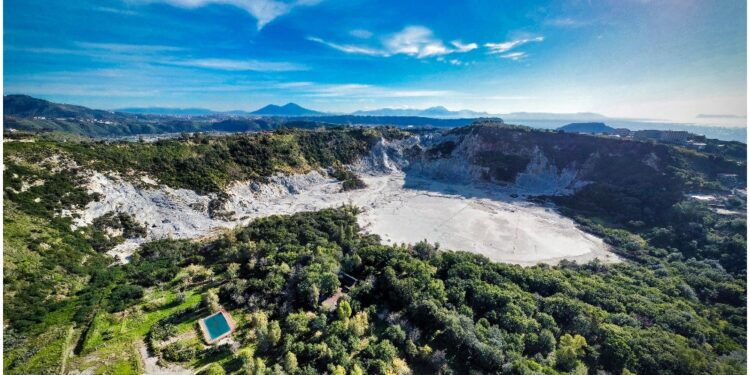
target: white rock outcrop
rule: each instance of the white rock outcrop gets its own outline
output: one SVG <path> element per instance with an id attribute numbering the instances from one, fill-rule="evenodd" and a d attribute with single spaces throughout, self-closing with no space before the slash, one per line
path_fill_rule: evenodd
<path id="1" fill-rule="evenodd" d="M 442 243 L 444 248 L 467 250 L 483 254 L 494 260 L 521 264 L 554 263 L 562 259 L 589 260 L 597 257 L 611 261 L 617 260 L 600 239 L 580 231 L 571 220 L 560 216 L 553 208 L 527 203 L 522 196 L 569 194 L 586 182 L 577 180 L 577 170 L 573 168 L 557 169 L 538 149 L 532 150 L 529 164 L 512 184 L 499 185 L 485 179 L 485 168 L 472 164 L 472 156 L 480 146 L 477 139 L 431 134 L 394 141 L 381 140 L 369 154 L 349 168 L 362 176 L 368 187 L 342 193 L 340 183 L 322 171 L 293 175 L 274 175 L 267 182 L 239 181 L 228 186 L 221 208 L 222 215 L 211 217 L 208 210 L 217 194 L 202 195 L 190 190 L 161 186 L 155 179 L 146 177 L 137 185 L 119 176 L 91 172 L 86 183 L 87 190 L 100 194 L 102 198 L 76 213 L 75 225 L 82 226 L 109 212 L 123 212 L 131 215 L 148 229 L 145 238 L 127 240 L 109 252 L 123 262 L 145 241 L 166 238 L 199 238 L 273 214 L 289 214 L 354 203 L 365 210 L 358 219 L 364 230 L 381 235 L 386 242 L 413 242 L 425 239 Z M 420 151 L 447 141 L 455 142 L 455 147 L 449 155 L 425 158 Z"/>

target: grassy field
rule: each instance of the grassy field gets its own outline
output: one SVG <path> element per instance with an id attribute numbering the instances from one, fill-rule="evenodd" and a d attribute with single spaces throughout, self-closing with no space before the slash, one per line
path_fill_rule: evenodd
<path id="1" fill-rule="evenodd" d="M 171 291 L 150 291 L 144 299 L 144 303 L 133 307 L 121 313 L 112 314 L 104 312 L 97 314 L 83 341 L 79 355 L 69 360 L 71 369 L 83 370 L 94 367 L 94 374 L 138 374 L 143 372 L 143 365 L 138 352 L 138 348 L 143 342 L 146 336 L 156 322 L 180 310 L 197 306 L 201 299 L 200 294 L 188 290 L 183 301 L 176 303 L 177 294 Z M 145 312 L 144 307 L 156 301 L 164 301 L 163 306 L 153 311 Z M 182 329 L 188 330 L 193 322 L 186 322 Z"/>

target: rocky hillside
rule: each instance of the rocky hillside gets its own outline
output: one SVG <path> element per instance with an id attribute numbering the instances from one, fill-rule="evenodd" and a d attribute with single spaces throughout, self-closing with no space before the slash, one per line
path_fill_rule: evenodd
<path id="1" fill-rule="evenodd" d="M 484 124 L 455 129 L 414 146 L 405 152 L 409 163 L 408 171 L 446 180 L 486 182 L 502 185 L 519 184 L 531 186 L 532 180 L 555 187 L 549 195 L 557 195 L 554 191 L 574 193 L 579 198 L 587 196 L 593 199 L 599 194 L 606 192 L 619 195 L 622 201 L 608 202 L 606 205 L 621 204 L 616 211 L 624 211 L 627 205 L 640 207 L 639 220 L 653 221 L 659 219 L 658 210 L 680 201 L 685 193 L 701 191 L 728 191 L 737 186 L 742 186 L 746 180 L 745 161 L 697 152 L 661 144 L 534 130 L 528 128 L 491 124 Z M 722 175 L 734 175 L 735 184 L 725 184 L 720 181 Z M 593 204 L 605 204 L 591 200 Z"/>
<path id="2" fill-rule="evenodd" d="M 482 123 L 441 133 L 420 133 L 412 138 L 377 144 L 370 155 L 362 159 L 363 171 L 377 171 L 404 170 L 407 183 L 422 187 L 422 181 L 432 179 L 459 185 L 479 184 L 512 197 L 525 197 L 530 200 L 554 203 L 567 215 L 576 219 L 590 231 L 621 244 L 627 243 L 632 251 L 621 253 L 624 257 L 662 255 L 641 253 L 641 240 L 634 242 L 602 228 L 613 227 L 637 233 L 648 241 L 661 244 L 672 243 L 676 245 L 672 250 L 681 256 L 720 260 L 722 265 L 733 272 L 745 272 L 744 260 L 746 256 L 744 238 L 735 237 L 736 229 L 745 227 L 744 217 L 746 174 L 746 159 L 740 156 L 737 142 L 719 142 L 710 149 L 701 150 L 649 142 L 545 131 L 494 123 Z M 693 196 L 708 197 L 710 205 L 698 200 Z"/>

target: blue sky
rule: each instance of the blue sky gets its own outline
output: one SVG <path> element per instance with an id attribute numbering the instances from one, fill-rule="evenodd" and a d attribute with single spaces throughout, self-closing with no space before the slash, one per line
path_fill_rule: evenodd
<path id="1" fill-rule="evenodd" d="M 439 105 L 500 113 L 519 111 L 560 112 L 596 112 L 611 116 L 693 122 L 746 123 L 746 2 L 719 0 L 709 2 L 693 0 L 532 1 L 218 0 L 4 0 L 4 93 L 19 93 L 100 108 L 135 106 L 203 107 L 220 110 L 257 108 L 266 104 L 293 102 L 320 110 L 338 112 L 385 107 L 425 107 Z"/>

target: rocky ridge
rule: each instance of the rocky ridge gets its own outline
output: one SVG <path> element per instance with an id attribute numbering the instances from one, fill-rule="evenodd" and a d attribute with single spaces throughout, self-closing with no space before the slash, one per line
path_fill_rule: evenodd
<path id="1" fill-rule="evenodd" d="M 102 199 L 91 203 L 78 213 L 74 222 L 77 226 L 90 225 L 94 219 L 110 212 L 122 212 L 130 215 L 147 228 L 146 238 L 128 239 L 109 252 L 123 261 L 144 241 L 167 238 L 198 238 L 245 223 L 262 216 L 314 210 L 348 202 L 352 195 L 341 193 L 340 183 L 321 170 L 304 174 L 271 176 L 266 183 L 254 181 L 236 181 L 221 194 L 202 195 L 188 189 L 176 189 L 162 185 L 146 175 L 137 183 L 121 176 L 92 171 L 85 186 L 89 192 L 101 194 Z M 459 137 L 434 133 L 394 141 L 380 140 L 367 155 L 349 167 L 355 173 L 372 176 L 402 175 L 411 178 L 449 182 L 453 185 L 479 186 L 499 194 L 525 196 L 570 194 L 587 182 L 577 180 L 578 170 L 571 168 L 560 169 L 550 164 L 546 156 L 537 148 L 531 150 L 528 164 L 511 182 L 488 179 L 488 167 L 479 165 L 474 161 L 478 153 L 482 152 L 482 141 L 476 136 Z M 449 152 L 436 157 L 431 151 L 449 141 L 457 145 Z M 364 191 L 352 193 L 356 195 L 369 194 Z"/>

